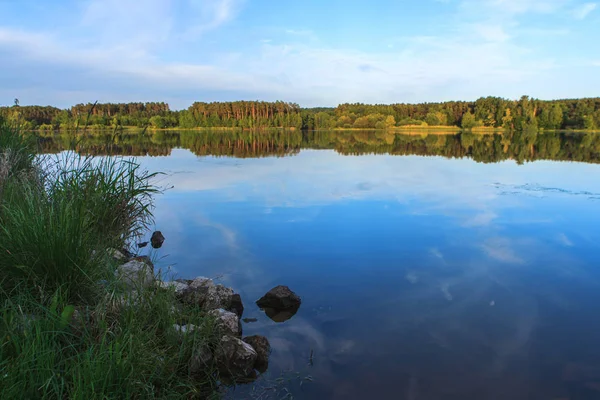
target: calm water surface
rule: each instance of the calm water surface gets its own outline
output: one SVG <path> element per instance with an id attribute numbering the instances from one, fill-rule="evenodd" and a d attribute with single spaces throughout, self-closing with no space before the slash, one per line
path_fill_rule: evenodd
<path id="1" fill-rule="evenodd" d="M 600 399 L 600 164 L 542 160 L 519 165 L 513 160 L 484 164 L 465 158 L 450 159 L 437 156 L 343 155 L 334 150 L 301 149 L 286 157 L 242 158 L 198 156 L 186 149 L 174 148 L 166 156 L 137 158 L 148 170 L 167 172 L 160 183 L 174 187 L 156 200 L 156 226 L 166 237 L 158 265 L 188 279 L 199 275 L 213 277 L 241 292 L 246 308 L 244 317 L 259 319 L 244 325 L 244 335 L 259 334 L 269 337 L 273 350 L 269 371 L 254 384 L 238 387 L 228 395 L 233 398 L 282 398 L 288 389 L 296 399 Z M 298 314 L 284 323 L 273 323 L 253 302 L 278 283 L 288 285 L 304 299 Z"/>

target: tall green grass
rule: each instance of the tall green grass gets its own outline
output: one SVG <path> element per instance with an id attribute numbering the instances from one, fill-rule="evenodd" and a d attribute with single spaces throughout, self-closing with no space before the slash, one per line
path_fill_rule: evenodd
<path id="1" fill-rule="evenodd" d="M 199 368 L 190 368 L 189 360 L 199 348 L 215 346 L 214 322 L 196 308 L 177 304 L 173 291 L 151 288 L 127 294 L 122 292 L 114 274 L 117 265 L 108 252 L 109 247 L 121 248 L 147 228 L 152 220 L 152 198 L 160 190 L 152 183 L 156 175 L 145 171 L 133 161 L 121 158 L 96 159 L 72 154 L 50 160 L 36 158 L 31 143 L 16 130 L 0 124 L 0 244 L 0 399 L 148 399 L 212 398 L 216 392 L 216 368 L 211 359 Z M 172 325 L 183 321 L 199 327 L 194 332 L 183 335 L 175 331 Z"/>
<path id="2" fill-rule="evenodd" d="M 0 324 L 0 399 L 149 399 L 216 398 L 217 376 L 212 372 L 217 369 L 209 359 L 200 371 L 190 369 L 189 361 L 196 349 L 213 346 L 215 333 L 214 322 L 206 318 L 197 310 L 175 315 L 168 307 L 172 302 L 172 292 L 160 292 L 152 295 L 142 294 L 143 299 L 136 299 L 136 305 L 128 304 L 110 307 L 111 302 L 102 302 L 92 308 L 78 308 L 77 312 L 59 296 L 48 306 L 41 306 L 25 295 L 5 301 L 2 308 Z M 178 334 L 171 326 L 184 315 L 199 328 L 185 335 Z"/>

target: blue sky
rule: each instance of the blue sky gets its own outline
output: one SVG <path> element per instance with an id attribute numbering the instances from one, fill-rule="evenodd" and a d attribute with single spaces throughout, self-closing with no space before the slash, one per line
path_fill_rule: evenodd
<path id="1" fill-rule="evenodd" d="M 64 107 L 81 102 L 167 101 L 174 109 L 185 108 L 195 100 L 210 101 L 249 99 L 294 101 L 303 106 L 333 106 L 343 102 L 379 103 L 466 100 L 488 95 L 516 98 L 524 94 L 544 99 L 600 96 L 600 6 L 587 0 L 349 0 L 286 2 L 255 0 L 0 0 L 0 104 L 11 104 L 16 97 L 24 104 L 49 104 Z"/>

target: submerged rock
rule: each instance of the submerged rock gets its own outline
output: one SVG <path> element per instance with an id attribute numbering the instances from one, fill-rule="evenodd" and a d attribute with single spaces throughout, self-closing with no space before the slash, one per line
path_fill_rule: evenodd
<path id="1" fill-rule="evenodd" d="M 269 357 L 271 350 L 270 344 L 267 338 L 259 335 L 250 336 L 243 339 L 244 342 L 252 346 L 252 348 L 256 351 L 257 355 L 255 367 L 259 372 L 264 373 L 268 369 Z"/>
<path id="2" fill-rule="evenodd" d="M 296 314 L 299 309 L 299 305 L 297 306 L 285 309 L 265 308 L 263 309 L 265 313 L 269 318 L 275 322 L 280 323 L 284 322 L 292 318 Z"/>
<path id="3" fill-rule="evenodd" d="M 120 281 L 126 286 L 130 288 L 150 287 L 150 286 L 154 285 L 154 269 L 153 265 L 149 260 L 136 258 L 118 267 L 115 274 Z"/>
<path id="4" fill-rule="evenodd" d="M 241 337 L 242 331 L 240 322 L 236 314 L 230 312 L 223 309 L 216 309 L 209 312 L 208 315 L 212 317 L 216 318 L 216 326 L 219 331 L 222 335 L 228 335 L 232 336 Z"/>
<path id="5" fill-rule="evenodd" d="M 245 323 L 251 323 L 256 322 L 259 320 L 256 318 L 245 318 L 241 320 Z"/>
<path id="6" fill-rule="evenodd" d="M 147 241 L 143 242 L 141 242 L 137 244 L 138 248 L 143 248 L 145 247 L 150 243 Z"/>
<path id="7" fill-rule="evenodd" d="M 152 234 L 151 239 L 151 246 L 156 249 L 160 248 L 163 244 L 165 240 L 165 239 L 161 231 L 156 231 Z"/>
<path id="8" fill-rule="evenodd" d="M 264 309 L 269 308 L 280 310 L 295 308 L 299 308 L 301 301 L 300 297 L 290 290 L 289 287 L 280 285 L 272 289 L 259 299 L 256 303 L 259 307 Z"/>
<path id="9" fill-rule="evenodd" d="M 229 336 L 223 336 L 220 341 L 218 346 L 214 354 L 220 373 L 226 376 L 229 376 L 235 379 L 245 379 L 254 372 L 254 368 L 257 358 L 257 353 L 250 345 L 235 337 Z"/>

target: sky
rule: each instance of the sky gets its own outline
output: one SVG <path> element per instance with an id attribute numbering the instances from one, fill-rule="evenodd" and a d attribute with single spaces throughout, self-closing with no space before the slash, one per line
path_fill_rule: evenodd
<path id="1" fill-rule="evenodd" d="M 90 102 L 166 101 L 174 109 L 187 108 L 193 101 L 282 100 L 294 102 L 306 107 L 331 106 L 346 102 L 385 103 L 469 100 L 490 95 L 516 99 L 525 94 L 542 99 L 600 96 L 600 6 L 587 0 L 306 0 L 295 2 L 247 0 L 0 0 L 0 105 L 11 105 L 16 97 L 22 105 L 35 104 L 63 107 Z"/>

